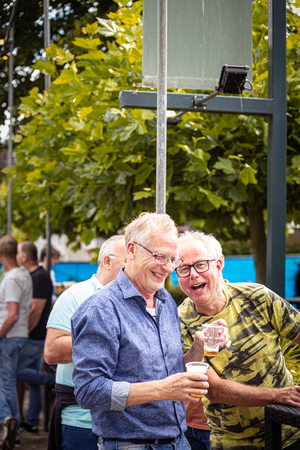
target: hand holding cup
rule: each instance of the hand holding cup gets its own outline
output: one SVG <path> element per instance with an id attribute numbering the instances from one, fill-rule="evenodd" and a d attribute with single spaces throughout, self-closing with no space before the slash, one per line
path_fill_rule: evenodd
<path id="1" fill-rule="evenodd" d="M 192 373 L 197 373 L 206 374 L 209 367 L 209 364 L 208 364 L 204 362 L 195 361 L 187 363 L 186 364 L 186 371 Z M 203 396 L 201 395 L 199 395 L 191 394 L 192 397 L 196 397 L 198 398 Z M 198 388 L 193 388 L 196 389 Z"/>
<path id="2" fill-rule="evenodd" d="M 204 344 L 204 356 L 206 356 L 213 357 L 218 355 L 220 343 L 220 338 L 223 332 L 223 326 L 214 324 L 203 324 Z"/>

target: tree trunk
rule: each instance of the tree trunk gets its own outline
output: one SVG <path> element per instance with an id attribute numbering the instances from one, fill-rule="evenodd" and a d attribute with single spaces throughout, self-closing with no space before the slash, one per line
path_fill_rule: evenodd
<path id="1" fill-rule="evenodd" d="M 247 206 L 248 218 L 249 218 L 251 239 L 252 241 L 253 257 L 255 266 L 256 278 L 256 283 L 266 284 L 266 241 L 265 226 L 263 218 L 263 208 L 261 207 L 252 208 L 251 206 Z"/>

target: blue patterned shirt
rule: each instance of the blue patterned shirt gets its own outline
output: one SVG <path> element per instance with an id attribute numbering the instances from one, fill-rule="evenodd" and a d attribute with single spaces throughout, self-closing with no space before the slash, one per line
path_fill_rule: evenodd
<path id="1" fill-rule="evenodd" d="M 184 371 L 181 333 L 176 304 L 169 293 L 164 288 L 156 292 L 156 321 L 146 310 L 146 301 L 121 269 L 116 279 L 101 289 L 80 306 L 72 318 L 73 361 L 75 366 L 73 374 L 76 398 L 80 406 L 91 411 L 93 425 L 92 430 L 98 436 L 123 439 L 131 438 L 148 439 L 177 437 L 187 429 L 184 403 L 166 400 L 125 407 L 130 388 L 130 383 L 144 382 L 163 379 L 170 375 Z"/>

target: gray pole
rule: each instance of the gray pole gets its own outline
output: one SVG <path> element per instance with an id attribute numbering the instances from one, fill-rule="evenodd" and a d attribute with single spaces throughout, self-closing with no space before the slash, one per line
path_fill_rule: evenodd
<path id="1" fill-rule="evenodd" d="M 50 45 L 50 30 L 49 11 L 49 0 L 43 0 L 44 2 L 44 48 L 47 49 Z M 51 83 L 51 78 L 49 75 L 45 75 L 45 88 L 46 90 L 50 87 Z"/>
<path id="2" fill-rule="evenodd" d="M 157 58 L 157 135 L 157 154 L 156 177 L 156 212 L 161 214 L 165 213 L 166 207 L 166 144 L 167 124 L 166 120 L 167 100 L 167 0 L 158 0 L 158 43 L 157 47 L 158 51 Z"/>
<path id="3" fill-rule="evenodd" d="M 50 45 L 50 32 L 49 9 L 49 0 L 43 0 L 44 18 L 44 48 L 47 49 Z M 46 245 L 47 267 L 47 271 L 50 275 L 51 265 L 51 233 L 50 212 L 48 211 L 46 215 Z M 50 406 L 49 401 L 48 389 L 46 386 L 44 389 L 44 431 L 48 432 L 49 414 L 49 410 Z M 46 74 L 44 79 L 45 85 L 45 91 L 49 88 L 51 84 L 51 77 Z M 47 192 L 51 193 L 50 186 Z M 46 364 L 46 369 L 48 367 Z"/>
<path id="4" fill-rule="evenodd" d="M 50 275 L 51 268 L 51 225 L 50 221 L 51 213 L 47 211 L 46 218 L 46 244 L 47 266 L 47 270 Z M 49 0 L 43 0 L 44 14 L 44 48 L 47 49 L 50 45 L 50 32 L 49 9 Z M 45 75 L 45 91 L 49 88 L 51 84 L 51 78 L 49 75 Z M 50 194 L 50 187 L 49 192 Z"/>
<path id="5" fill-rule="evenodd" d="M 12 27 L 10 31 L 9 38 L 9 84 L 8 107 L 10 115 L 9 131 L 8 150 L 8 166 L 12 165 L 13 133 L 13 82 L 12 84 L 13 78 L 13 67 L 14 59 L 13 55 L 14 41 L 14 28 Z M 7 215 L 7 234 L 9 235 L 11 234 L 12 216 L 12 180 L 8 178 L 8 192 Z"/>
<path id="6" fill-rule="evenodd" d="M 286 94 L 286 0 L 269 0 L 269 37 L 268 41 L 269 45 L 269 98 L 273 98 L 274 104 L 274 111 L 269 120 L 268 179 L 267 212 L 267 267 L 266 282 L 267 286 L 281 296 L 285 297 L 285 272 L 286 238 L 285 234 L 286 220 L 286 155 L 287 124 L 286 115 L 287 111 Z"/>

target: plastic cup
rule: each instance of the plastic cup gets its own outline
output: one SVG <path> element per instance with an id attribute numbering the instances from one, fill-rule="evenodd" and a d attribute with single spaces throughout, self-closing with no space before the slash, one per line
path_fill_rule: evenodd
<path id="1" fill-rule="evenodd" d="M 187 372 L 199 373 L 206 374 L 209 367 L 209 364 L 203 362 L 193 361 L 194 362 L 190 362 L 185 365 L 186 367 Z M 199 398 L 203 396 L 201 395 L 197 395 L 191 394 L 192 397 L 196 397 Z M 195 388 L 193 389 L 197 389 L 199 388 Z"/>
<path id="2" fill-rule="evenodd" d="M 203 324 L 202 327 L 203 327 L 204 339 L 204 355 L 207 356 L 212 357 L 217 356 L 219 351 L 220 337 L 222 333 L 224 327 L 217 325 L 207 324 Z"/>

